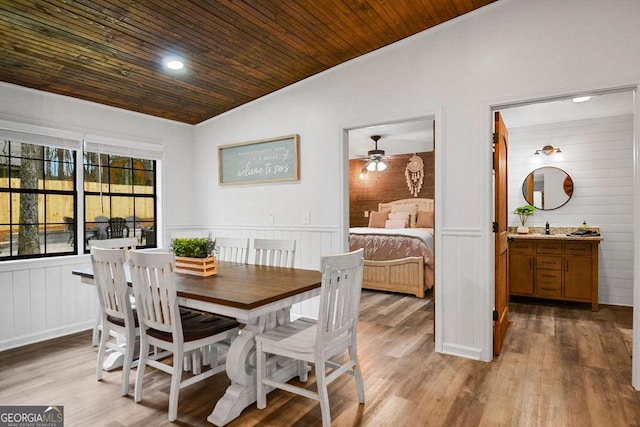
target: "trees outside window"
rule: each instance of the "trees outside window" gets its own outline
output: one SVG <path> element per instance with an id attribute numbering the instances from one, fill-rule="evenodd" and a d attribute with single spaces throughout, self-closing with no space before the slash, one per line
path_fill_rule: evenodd
<path id="1" fill-rule="evenodd" d="M 83 182 L 79 196 L 84 198 L 84 210 L 78 218 L 76 153 L 74 149 L 51 146 L 30 141 L 26 142 L 0 136 L 0 261 L 4 260 L 66 255 L 88 252 L 87 240 L 107 238 L 109 220 L 113 218 L 124 218 L 130 237 L 137 237 L 140 247 L 156 247 L 156 160 L 91 152 L 85 152 L 83 156 Z M 84 233 L 77 235 L 78 222 L 84 225 Z"/>
<path id="2" fill-rule="evenodd" d="M 5 139 L 0 139 L 0 259 L 30 258 L 44 256 L 72 254 L 76 253 L 70 229 L 64 218 L 75 218 L 76 195 L 75 180 L 76 173 L 75 150 L 52 147 Z"/>

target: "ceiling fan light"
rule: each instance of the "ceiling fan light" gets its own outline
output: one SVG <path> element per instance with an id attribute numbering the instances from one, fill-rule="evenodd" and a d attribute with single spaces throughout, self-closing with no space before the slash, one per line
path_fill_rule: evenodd
<path id="1" fill-rule="evenodd" d="M 379 172 L 384 171 L 387 167 L 387 166 L 383 161 L 379 161 L 377 164 L 377 169 Z"/>
<path id="2" fill-rule="evenodd" d="M 372 161 L 371 161 L 366 165 L 366 169 L 371 172 L 374 172 L 376 169 L 376 162 Z"/>

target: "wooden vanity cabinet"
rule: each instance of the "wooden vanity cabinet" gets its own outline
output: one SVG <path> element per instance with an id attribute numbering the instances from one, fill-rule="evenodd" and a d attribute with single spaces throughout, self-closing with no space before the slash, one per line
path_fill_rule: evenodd
<path id="1" fill-rule="evenodd" d="M 568 241 L 560 239 L 530 238 L 522 239 L 512 238 L 509 242 L 509 287 L 511 295 L 525 296 L 583 302 L 591 302 L 593 311 L 598 311 L 598 248 L 599 240 L 579 241 Z"/>

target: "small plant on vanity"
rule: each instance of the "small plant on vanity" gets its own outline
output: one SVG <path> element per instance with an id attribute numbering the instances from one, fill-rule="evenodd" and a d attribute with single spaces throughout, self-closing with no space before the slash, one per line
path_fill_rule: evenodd
<path id="1" fill-rule="evenodd" d="M 536 208 L 531 205 L 524 205 L 515 209 L 513 212 L 519 216 L 521 224 L 517 229 L 518 234 L 528 234 L 529 230 L 526 224 L 528 217 L 533 215 Z"/>

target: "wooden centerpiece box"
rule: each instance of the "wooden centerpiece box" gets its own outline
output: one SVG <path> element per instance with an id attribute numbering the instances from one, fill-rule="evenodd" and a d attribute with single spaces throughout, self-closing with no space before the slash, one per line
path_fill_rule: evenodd
<path id="1" fill-rule="evenodd" d="M 210 238 L 174 238 L 171 243 L 171 249 L 175 256 L 177 273 L 188 274 L 205 277 L 217 274 L 217 264 L 215 256 L 213 253 L 215 249 L 215 241 Z"/>
<path id="2" fill-rule="evenodd" d="M 217 274 L 217 265 L 215 256 L 211 256 L 206 258 L 202 258 L 182 257 L 176 256 L 176 267 L 175 271 L 178 273 L 189 274 L 205 277 Z"/>

